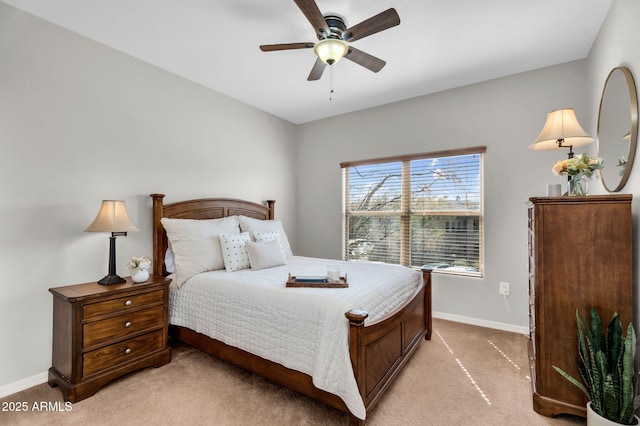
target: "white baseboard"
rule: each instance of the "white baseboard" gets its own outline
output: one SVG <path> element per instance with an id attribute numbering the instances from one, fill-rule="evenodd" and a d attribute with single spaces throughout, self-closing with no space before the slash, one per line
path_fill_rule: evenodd
<path id="1" fill-rule="evenodd" d="M 497 322 L 462 316 L 439 312 L 432 312 L 432 317 L 467 324 L 496 329 L 511 332 L 527 335 L 529 335 L 529 331 L 528 327 L 516 326 L 516 325 Z"/>
<path id="2" fill-rule="evenodd" d="M 528 336 L 529 332 L 528 327 L 522 327 L 509 324 L 490 321 L 439 312 L 433 312 L 432 317 L 462 323 L 512 332 L 523 334 Z M 44 372 L 31 377 L 20 380 L 0 387 L 0 398 L 16 393 L 37 385 L 47 382 L 48 378 L 48 373 Z"/>
<path id="3" fill-rule="evenodd" d="M 29 388 L 47 382 L 48 378 L 48 373 L 44 372 L 33 376 L 28 378 L 23 379 L 0 387 L 0 398 L 2 398 Z"/>

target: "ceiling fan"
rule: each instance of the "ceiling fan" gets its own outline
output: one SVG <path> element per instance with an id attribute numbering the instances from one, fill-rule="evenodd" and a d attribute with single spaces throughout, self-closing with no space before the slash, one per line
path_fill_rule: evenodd
<path id="1" fill-rule="evenodd" d="M 380 71 L 385 65 L 385 61 L 346 44 L 346 42 L 352 42 L 395 26 L 400 25 L 400 19 L 395 9 L 391 8 L 372 17 L 354 26 L 347 28 L 343 18 L 336 15 L 329 15 L 323 16 L 314 0 L 293 0 L 297 5 L 315 30 L 318 42 L 308 42 L 261 45 L 260 49 L 265 52 L 284 50 L 313 48 L 315 53 L 318 57 L 307 79 L 311 81 L 320 79 L 326 66 L 334 64 L 344 57 L 374 72 Z"/>

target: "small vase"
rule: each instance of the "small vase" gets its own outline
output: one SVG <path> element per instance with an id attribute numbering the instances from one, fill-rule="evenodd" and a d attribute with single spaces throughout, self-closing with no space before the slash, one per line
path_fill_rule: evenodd
<path id="1" fill-rule="evenodd" d="M 132 271 L 131 278 L 134 283 L 139 283 L 147 281 L 149 278 L 149 271 L 145 269 L 133 269 Z"/>
<path id="2" fill-rule="evenodd" d="M 588 184 L 587 180 L 580 177 L 572 176 L 568 183 L 568 196 L 586 196 L 588 193 Z"/>

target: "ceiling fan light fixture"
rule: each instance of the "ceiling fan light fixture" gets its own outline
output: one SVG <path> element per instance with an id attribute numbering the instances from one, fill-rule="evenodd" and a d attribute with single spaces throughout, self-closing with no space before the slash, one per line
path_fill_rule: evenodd
<path id="1" fill-rule="evenodd" d="M 341 40 L 333 38 L 328 38 L 319 41 L 314 47 L 314 52 L 325 64 L 332 65 L 340 60 L 348 52 L 348 46 Z"/>

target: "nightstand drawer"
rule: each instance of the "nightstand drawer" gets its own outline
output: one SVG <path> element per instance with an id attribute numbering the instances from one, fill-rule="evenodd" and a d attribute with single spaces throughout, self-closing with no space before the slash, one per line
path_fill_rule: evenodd
<path id="1" fill-rule="evenodd" d="M 83 377 L 106 369 L 148 354 L 152 352 L 163 348 L 163 330 L 158 330 L 153 332 L 139 336 L 135 338 L 121 342 L 99 349 L 89 352 L 83 355 Z"/>
<path id="2" fill-rule="evenodd" d="M 163 325 L 163 306 L 158 306 L 153 308 L 143 310 L 89 323 L 83 325 L 83 347 L 87 347 L 138 332 L 143 331 L 151 327 Z"/>
<path id="3" fill-rule="evenodd" d="M 156 302 L 163 302 L 163 290 L 154 291 L 115 299 L 96 303 L 83 305 L 83 317 L 88 318 L 99 315 L 111 313 L 126 309 L 142 306 Z"/>

